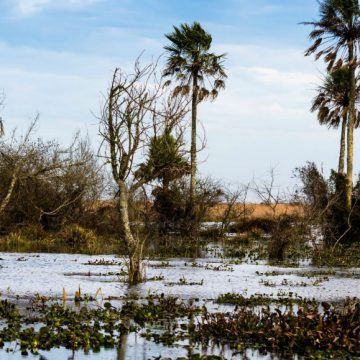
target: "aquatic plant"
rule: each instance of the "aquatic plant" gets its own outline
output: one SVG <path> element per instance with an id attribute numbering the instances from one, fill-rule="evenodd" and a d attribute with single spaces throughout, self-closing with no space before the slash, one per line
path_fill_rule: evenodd
<path id="1" fill-rule="evenodd" d="M 235 348 L 239 346 L 251 346 L 266 351 L 278 353 L 285 357 L 289 357 L 293 354 L 318 358 L 343 358 L 360 355 L 360 305 L 358 298 L 355 306 L 340 310 L 336 310 L 327 303 L 322 303 L 321 311 L 317 306 L 300 307 L 295 314 L 292 310 L 283 312 L 278 309 L 271 311 L 269 307 L 257 312 L 242 307 L 231 313 L 203 313 L 201 321 L 196 327 L 192 334 L 193 339 L 202 342 L 212 341 L 224 344 L 230 344 Z"/>

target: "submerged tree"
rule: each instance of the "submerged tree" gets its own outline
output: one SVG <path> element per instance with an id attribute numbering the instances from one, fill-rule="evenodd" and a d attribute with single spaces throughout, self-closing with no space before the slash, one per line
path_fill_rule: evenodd
<path id="1" fill-rule="evenodd" d="M 212 43 L 212 38 L 210 34 L 204 30 L 198 22 L 194 22 L 192 25 L 182 24 L 178 27 L 174 26 L 174 31 L 164 36 L 170 41 L 170 45 L 165 46 L 168 55 L 166 67 L 164 71 L 164 76 L 174 78 L 177 84 L 174 90 L 174 95 L 191 95 L 192 109 L 191 134 L 191 172 L 190 195 L 190 204 L 192 209 L 194 203 L 196 187 L 196 159 L 197 149 L 196 140 L 197 132 L 196 128 L 197 124 L 197 105 L 202 101 L 209 98 L 213 100 L 217 97 L 219 90 L 225 87 L 225 80 L 227 76 L 223 66 L 223 62 L 225 58 L 224 54 L 217 55 L 209 51 Z"/>
<path id="2" fill-rule="evenodd" d="M 154 167 L 147 171 L 136 163 L 141 160 L 141 152 L 146 151 L 151 144 L 151 140 L 163 127 L 169 113 L 163 108 L 164 88 L 163 84 L 157 80 L 156 71 L 156 63 L 141 67 L 138 59 L 135 64 L 133 74 L 128 75 L 119 69 L 115 69 L 100 121 L 100 134 L 106 147 L 104 156 L 111 169 L 113 178 L 117 185 L 119 198 L 118 207 L 120 214 L 120 221 L 122 229 L 122 236 L 124 240 L 128 258 L 129 284 L 135 284 L 143 280 L 142 264 L 143 238 L 135 232 L 131 225 L 129 215 L 129 202 L 133 194 L 143 186 L 161 174 L 164 166 Z M 174 107 L 171 119 L 181 120 L 183 110 L 181 102 L 178 107 Z"/>
<path id="3" fill-rule="evenodd" d="M 345 170 L 345 160 L 346 138 L 346 128 L 350 111 L 350 92 L 349 69 L 344 66 L 332 71 L 325 77 L 323 85 L 319 86 L 317 90 L 317 94 L 313 101 L 311 111 L 317 111 L 317 116 L 320 124 L 330 127 L 338 128 L 341 123 L 340 149 L 338 171 L 339 173 L 343 174 Z M 355 127 L 359 126 L 360 114 L 357 110 L 356 113 Z M 356 92 L 356 101 L 359 101 L 359 88 L 357 85 Z"/>
<path id="4" fill-rule="evenodd" d="M 358 66 L 357 57 L 360 47 L 360 8 L 358 0 L 324 0 L 320 2 L 320 19 L 317 21 L 303 23 L 314 27 L 309 36 L 313 43 L 307 50 L 305 56 L 316 54 L 316 59 L 323 58 L 327 64 L 328 71 L 342 67 L 344 62 L 349 69 L 349 114 L 347 128 L 347 165 L 346 188 L 346 205 L 349 212 L 352 206 L 353 174 L 353 133 L 356 120 L 356 110 L 355 106 L 356 98 L 356 70 Z"/>

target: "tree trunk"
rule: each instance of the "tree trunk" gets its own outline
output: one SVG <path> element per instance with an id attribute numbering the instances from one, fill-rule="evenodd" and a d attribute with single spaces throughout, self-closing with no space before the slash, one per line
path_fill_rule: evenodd
<path id="1" fill-rule="evenodd" d="M 123 180 L 118 180 L 119 194 L 119 204 L 120 218 L 123 234 L 124 239 L 129 258 L 129 265 L 128 269 L 129 283 L 132 284 L 136 284 L 142 281 L 142 271 L 141 267 L 142 263 L 142 247 L 139 241 L 135 239 L 131 231 L 128 213 L 128 193 L 126 185 Z"/>
<path id="2" fill-rule="evenodd" d="M 6 195 L 4 199 L 2 201 L 0 205 L 0 214 L 3 212 L 9 203 L 15 187 L 17 180 L 17 174 L 15 170 L 12 176 L 11 182 Z"/>
<path id="3" fill-rule="evenodd" d="M 352 205 L 353 176 L 353 135 L 355 119 L 356 111 L 355 107 L 356 89 L 355 67 L 354 60 L 354 45 L 350 43 L 349 48 L 349 58 L 350 80 L 349 103 L 350 111 L 348 120 L 347 135 L 347 165 L 346 188 L 346 206 L 348 211 L 350 212 Z"/>
<path id="4" fill-rule="evenodd" d="M 193 210 L 194 203 L 195 199 L 196 187 L 196 157 L 197 153 L 196 142 L 196 136 L 197 132 L 196 128 L 197 124 L 197 109 L 198 93 L 197 72 L 193 75 L 192 98 L 192 112 L 191 135 L 191 172 L 190 195 L 190 202 L 191 210 Z"/>
<path id="5" fill-rule="evenodd" d="M 345 161 L 346 141 L 346 130 L 347 120 L 346 116 L 344 116 L 342 122 L 341 130 L 340 149 L 339 162 L 338 169 L 338 173 L 343 174 L 344 174 L 345 168 Z"/>

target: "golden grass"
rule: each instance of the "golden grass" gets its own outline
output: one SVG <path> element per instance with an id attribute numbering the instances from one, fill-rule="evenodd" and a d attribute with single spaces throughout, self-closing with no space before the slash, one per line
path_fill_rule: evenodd
<path id="1" fill-rule="evenodd" d="M 270 206 L 263 204 L 259 204 L 249 203 L 245 205 L 247 213 L 249 218 L 265 218 L 272 217 L 274 213 Z M 276 205 L 275 214 L 276 216 L 285 215 L 299 215 L 299 216 L 303 214 L 303 207 L 300 205 L 296 205 L 284 203 Z M 227 204 L 218 204 L 209 210 L 208 216 L 210 221 L 219 221 L 223 215 L 227 207 Z M 243 204 L 235 204 L 235 210 L 239 213 L 243 212 Z"/>

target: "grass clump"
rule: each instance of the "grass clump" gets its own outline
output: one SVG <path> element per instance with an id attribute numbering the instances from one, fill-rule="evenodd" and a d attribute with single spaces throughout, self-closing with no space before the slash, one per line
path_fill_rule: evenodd
<path id="1" fill-rule="evenodd" d="M 92 253 L 96 250 L 98 242 L 97 237 L 93 231 L 89 229 L 83 228 L 82 226 L 75 224 L 71 224 L 64 227 L 58 234 L 61 239 L 68 245 L 74 247 L 81 247 L 86 249 Z"/>

